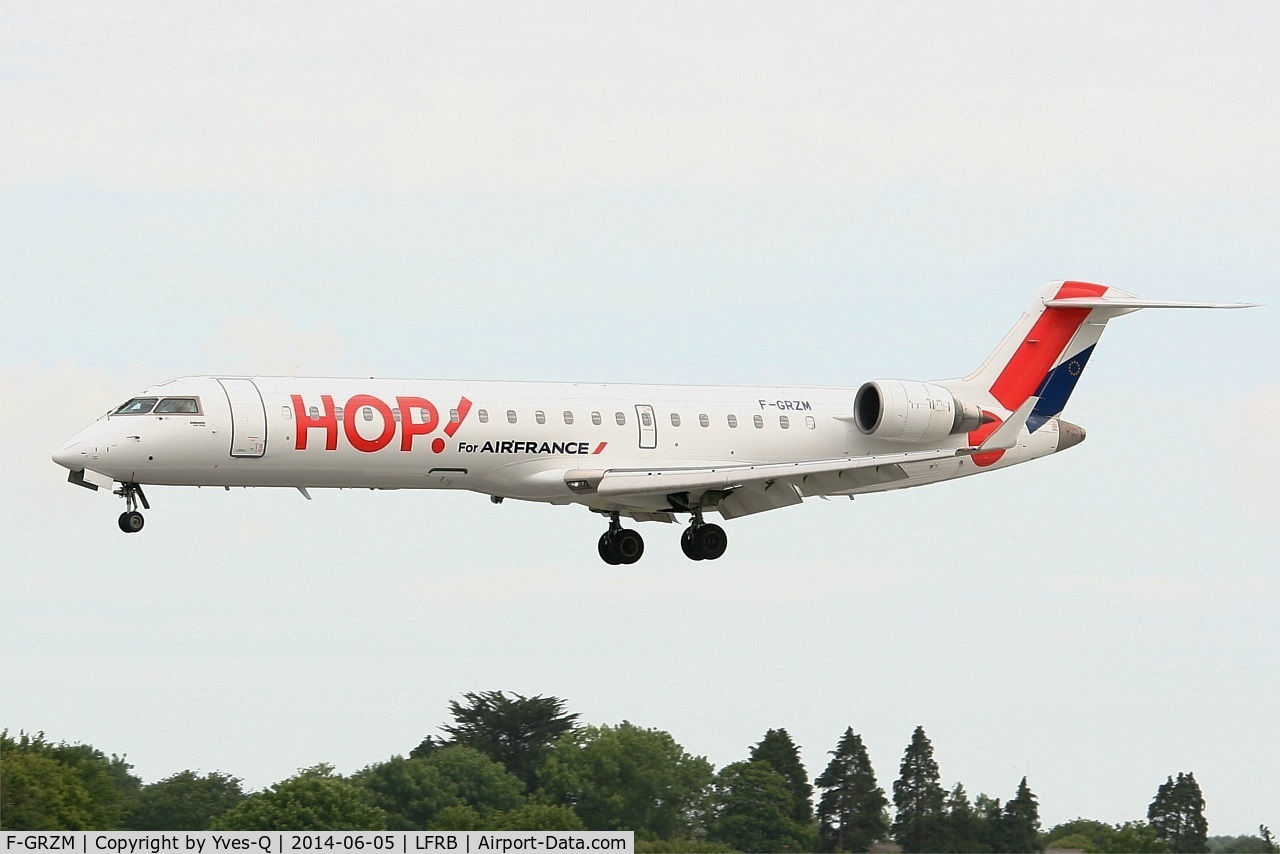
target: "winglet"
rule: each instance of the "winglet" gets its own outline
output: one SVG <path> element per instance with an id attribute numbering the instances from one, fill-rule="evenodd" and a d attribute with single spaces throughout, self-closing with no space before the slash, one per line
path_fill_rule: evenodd
<path id="1" fill-rule="evenodd" d="M 1026 400 L 1014 413 L 977 448 L 967 449 L 971 453 L 984 453 L 993 451 L 1008 450 L 1016 445 L 1019 434 L 1026 423 L 1039 399 L 1033 395 Z"/>

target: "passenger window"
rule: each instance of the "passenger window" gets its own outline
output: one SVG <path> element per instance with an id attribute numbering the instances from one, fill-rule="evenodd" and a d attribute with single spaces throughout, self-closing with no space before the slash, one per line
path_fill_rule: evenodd
<path id="1" fill-rule="evenodd" d="M 626 422 L 626 417 L 624 413 L 619 411 L 615 413 L 615 417 L 616 423 L 620 426 L 625 426 Z"/>
<path id="2" fill-rule="evenodd" d="M 455 408 L 449 410 L 449 419 L 451 423 L 460 423 L 460 416 L 459 411 Z"/>
<path id="3" fill-rule="evenodd" d="M 155 409 L 155 413 L 199 414 L 199 408 L 197 402 L 194 398 L 167 398 L 162 400 Z"/>
<path id="4" fill-rule="evenodd" d="M 513 424 L 517 423 L 517 416 L 515 410 L 507 410 L 507 419 L 509 423 Z"/>
<path id="5" fill-rule="evenodd" d="M 366 406 L 361 408 L 362 416 L 365 421 L 373 421 L 373 411 L 371 407 Z"/>
<path id="6" fill-rule="evenodd" d="M 308 414 L 310 419 L 314 420 L 319 418 L 319 412 L 318 407 L 313 405 L 308 408 Z"/>
<path id="7" fill-rule="evenodd" d="M 727 416 L 727 423 L 730 428 L 735 428 L 739 425 L 736 416 L 736 415 L 731 414 Z"/>
<path id="8" fill-rule="evenodd" d="M 157 402 L 158 398 L 136 398 L 128 401 L 117 408 L 113 414 L 145 414 L 151 412 Z"/>
<path id="9" fill-rule="evenodd" d="M 815 420 L 813 416 L 806 416 L 805 420 L 807 428 L 812 430 L 816 428 L 816 424 Z"/>
<path id="10" fill-rule="evenodd" d="M 339 406 L 340 407 L 335 407 L 335 417 L 337 421 L 342 421 L 344 417 L 344 408 Z"/>
<path id="11" fill-rule="evenodd" d="M 789 420 L 788 416 L 784 415 L 779 415 L 779 423 L 782 429 L 789 429 Z"/>
<path id="12" fill-rule="evenodd" d="M 281 413 L 283 420 L 292 420 L 292 411 L 290 407 L 286 406 L 282 406 L 282 413 Z"/>
<path id="13" fill-rule="evenodd" d="M 545 423 L 546 419 L 544 411 L 535 411 L 535 419 L 536 423 L 541 425 Z"/>
<path id="14" fill-rule="evenodd" d="M 602 419 L 601 414 L 597 411 L 592 411 L 591 418 L 593 425 L 598 426 L 602 425 Z"/>
<path id="15" fill-rule="evenodd" d="M 479 409 L 477 415 L 478 419 L 480 423 L 488 423 L 489 419 L 489 416 L 486 409 Z"/>
<path id="16" fill-rule="evenodd" d="M 673 427 L 677 427 L 681 426 L 681 419 L 678 413 L 673 412 L 670 416 L 671 423 Z"/>
<path id="17" fill-rule="evenodd" d="M 393 421 L 399 423 L 401 420 L 401 411 L 397 408 L 393 408 L 392 411 Z"/>
<path id="18" fill-rule="evenodd" d="M 704 428 L 709 426 L 709 418 L 707 414 L 704 413 L 699 415 L 699 420 L 700 426 L 704 427 Z"/>
<path id="19" fill-rule="evenodd" d="M 574 422 L 574 417 L 572 411 L 564 411 L 563 416 L 565 425 L 572 425 Z"/>
<path id="20" fill-rule="evenodd" d="M 649 427 L 653 426 L 652 416 L 647 411 L 641 413 L 641 422 L 644 427 Z"/>
<path id="21" fill-rule="evenodd" d="M 754 426 L 758 429 L 762 429 L 764 425 L 763 417 L 759 414 L 753 415 L 753 420 Z"/>

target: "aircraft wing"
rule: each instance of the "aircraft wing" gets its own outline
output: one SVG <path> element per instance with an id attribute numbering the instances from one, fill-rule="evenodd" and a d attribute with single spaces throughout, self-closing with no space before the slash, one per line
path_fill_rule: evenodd
<path id="1" fill-rule="evenodd" d="M 970 453 L 972 449 L 948 449 L 879 454 L 812 461 L 659 469 L 613 469 L 600 472 L 577 471 L 568 473 L 565 480 L 575 492 L 590 492 L 625 506 L 627 499 L 645 496 L 723 491 L 725 495 L 716 508 L 728 519 L 799 503 L 807 496 L 828 494 L 870 485 L 887 483 L 907 478 L 901 464 L 952 459 Z"/>

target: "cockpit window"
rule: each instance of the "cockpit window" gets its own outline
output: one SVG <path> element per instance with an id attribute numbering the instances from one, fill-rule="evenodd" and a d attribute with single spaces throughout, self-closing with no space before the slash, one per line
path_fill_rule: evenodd
<path id="1" fill-rule="evenodd" d="M 117 408 L 113 414 L 145 414 L 151 412 L 157 402 L 158 398 L 152 397 L 145 397 L 143 398 L 134 398 Z"/>
<path id="2" fill-rule="evenodd" d="M 199 414 L 200 410 L 196 398 L 164 398 L 155 409 L 155 413 Z"/>

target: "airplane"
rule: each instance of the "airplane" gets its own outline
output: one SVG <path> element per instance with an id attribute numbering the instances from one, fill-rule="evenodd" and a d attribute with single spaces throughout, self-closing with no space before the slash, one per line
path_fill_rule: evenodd
<path id="1" fill-rule="evenodd" d="M 1145 308 L 1245 308 L 1253 304 L 1151 301 L 1108 286 L 1061 280 L 1039 288 L 1027 311 L 978 369 L 964 378 L 926 382 L 878 378 L 853 387 L 701 386 L 193 375 L 155 385 L 110 411 L 58 448 L 52 461 L 70 470 L 68 481 L 90 489 L 109 488 L 127 504 L 117 523 L 122 531 L 136 534 L 145 524 L 138 506 L 151 510 L 143 486 L 288 487 L 309 498 L 318 488 L 453 489 L 489 495 L 495 504 L 507 498 L 584 506 L 609 520 L 598 542 L 598 555 L 611 566 L 633 564 L 644 554 L 644 540 L 620 520 L 673 522 L 687 515 L 680 548 L 692 560 L 716 560 L 727 550 L 724 528 L 704 518 L 711 511 L 728 520 L 801 503 L 807 497 L 853 496 L 928 484 L 993 471 L 1072 448 L 1085 439 L 1085 429 L 1059 418 L 1109 319 Z"/>

